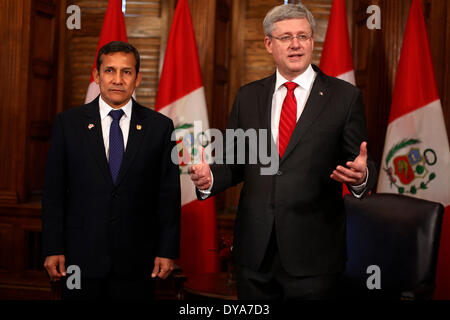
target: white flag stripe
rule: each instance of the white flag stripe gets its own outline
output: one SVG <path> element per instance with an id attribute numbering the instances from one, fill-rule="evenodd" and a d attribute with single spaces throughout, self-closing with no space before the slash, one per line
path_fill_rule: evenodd
<path id="1" fill-rule="evenodd" d="M 351 70 L 351 71 L 345 73 L 337 76 L 337 78 L 341 79 L 342 80 L 346 81 L 354 85 L 356 85 L 354 71 L 355 70 Z"/>
<path id="2" fill-rule="evenodd" d="M 383 153 L 380 176 L 377 191 L 380 192 L 396 192 L 395 187 L 391 185 L 388 175 L 383 172 L 386 165 L 384 162 L 390 150 L 401 141 L 405 139 L 419 139 L 420 143 L 404 149 L 408 152 L 410 148 L 417 147 L 422 151 L 430 148 L 436 155 L 436 162 L 433 166 L 428 166 L 428 170 L 436 173 L 436 178 L 431 182 L 426 190 L 421 190 L 416 194 L 408 194 L 408 195 L 429 200 L 443 203 L 445 206 L 450 205 L 450 155 L 448 138 L 446 134 L 445 125 L 440 100 L 437 100 L 425 106 L 415 110 L 397 119 L 390 123 L 387 130 L 385 147 Z"/>
<path id="3" fill-rule="evenodd" d="M 204 91 L 204 87 L 200 87 L 179 99 L 164 107 L 159 110 L 159 111 L 173 120 L 175 127 L 183 123 L 193 123 L 193 121 L 203 121 L 203 129 L 207 129 L 209 127 L 204 124 L 208 124 L 208 118 L 206 108 L 206 103 Z"/>
<path id="4" fill-rule="evenodd" d="M 93 81 L 89 84 L 85 100 L 85 104 L 87 104 L 94 100 L 100 93 L 100 89 L 98 85 L 95 81 Z"/>
<path id="5" fill-rule="evenodd" d="M 185 124 L 194 124 L 194 121 L 202 121 L 202 131 L 208 130 L 208 118 L 204 91 L 204 87 L 201 87 L 195 90 L 161 109 L 159 111 L 173 120 L 175 128 L 178 126 Z M 194 185 L 188 174 L 182 173 L 180 177 L 182 201 L 182 206 L 197 199 Z M 187 131 L 183 130 L 180 130 L 176 137 L 182 136 Z"/>

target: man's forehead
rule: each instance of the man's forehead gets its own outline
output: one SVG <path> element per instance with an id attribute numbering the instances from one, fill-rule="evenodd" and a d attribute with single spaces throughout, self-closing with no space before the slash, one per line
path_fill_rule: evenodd
<path id="1" fill-rule="evenodd" d="M 102 54 L 101 59 L 102 60 L 102 64 L 109 65 L 115 65 L 117 64 L 134 66 L 136 62 L 135 58 L 133 53 L 119 52 L 111 52 L 113 53 Z"/>

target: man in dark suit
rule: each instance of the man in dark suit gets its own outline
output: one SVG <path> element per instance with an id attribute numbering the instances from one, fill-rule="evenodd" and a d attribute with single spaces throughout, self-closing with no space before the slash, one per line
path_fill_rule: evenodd
<path id="1" fill-rule="evenodd" d="M 142 76 L 139 70 L 140 59 L 137 50 L 127 43 L 117 41 L 106 44 L 99 50 L 94 78 L 100 89 L 101 95 L 86 105 L 63 112 L 56 117 L 47 163 L 42 204 L 43 210 L 43 236 L 44 266 L 51 280 L 65 279 L 67 266 L 76 265 L 81 272 L 81 289 L 69 289 L 63 280 L 62 287 L 63 298 L 95 299 L 100 298 L 140 298 L 153 297 L 154 277 L 166 278 L 170 273 L 179 254 L 180 208 L 179 166 L 171 160 L 171 152 L 176 144 L 170 139 L 174 128 L 171 120 L 163 115 L 140 105 L 132 98 L 132 94 L 141 81 Z"/>
<path id="2" fill-rule="evenodd" d="M 214 164 L 210 166 L 204 162 L 190 167 L 191 177 L 199 191 L 197 195 L 201 199 L 214 195 L 237 183 L 244 182 L 241 193 L 235 225 L 233 253 L 237 270 L 237 286 L 239 299 L 313 299 L 330 298 L 335 296 L 340 276 L 345 268 L 346 256 L 345 213 L 342 195 L 342 183 L 346 183 L 355 197 L 361 197 L 374 185 L 376 174 L 375 166 L 367 151 L 367 136 L 361 91 L 344 81 L 324 75 L 317 66 L 311 65 L 314 42 L 314 19 L 309 11 L 302 5 L 287 4 L 276 7 L 269 11 L 264 21 L 265 45 L 268 52 L 272 55 L 277 66 L 276 73 L 267 78 L 250 83 L 240 88 L 230 115 L 227 128 L 234 129 L 268 129 L 279 158 L 279 168 L 275 175 L 261 175 L 262 163 L 253 164 Z M 246 140 L 247 150 L 254 148 Z"/>

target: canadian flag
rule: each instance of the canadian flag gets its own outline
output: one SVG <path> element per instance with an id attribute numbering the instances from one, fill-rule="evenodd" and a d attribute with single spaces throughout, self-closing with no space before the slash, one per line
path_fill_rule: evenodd
<path id="1" fill-rule="evenodd" d="M 450 154 L 448 137 L 446 131 L 442 109 L 435 80 L 431 55 L 422 8 L 421 0 L 413 0 L 405 31 L 400 59 L 397 71 L 392 103 L 379 176 L 377 192 L 397 193 L 442 203 L 446 208 L 442 229 L 440 249 L 438 260 L 435 299 L 450 299 Z"/>
<path id="2" fill-rule="evenodd" d="M 218 238 L 215 213 L 215 203 L 213 197 L 201 202 L 197 200 L 195 187 L 188 173 L 188 165 L 202 153 L 201 148 L 203 134 L 205 130 L 209 128 L 204 88 L 199 63 L 194 32 L 187 0 L 179 0 L 175 12 L 168 40 L 157 96 L 155 109 L 171 118 L 174 123 L 177 141 L 179 158 L 182 204 L 180 258 L 178 263 L 186 274 L 212 273 L 219 271 L 218 247 Z M 202 131 L 198 135 L 194 131 L 194 125 L 197 120 L 201 122 Z"/>
<path id="3" fill-rule="evenodd" d="M 320 62 L 320 69 L 326 74 L 346 81 L 354 85 L 355 85 L 355 80 L 351 48 L 349 38 L 347 21 L 345 4 L 345 0 L 333 0 L 327 31 Z"/>
<path id="4" fill-rule="evenodd" d="M 327 75 L 341 79 L 355 85 L 355 80 L 352 54 L 349 37 L 346 13 L 345 0 L 333 0 L 332 7 L 328 24 L 327 31 L 320 61 L 320 69 Z M 350 193 L 346 185 L 343 183 L 343 195 Z"/>
<path id="5" fill-rule="evenodd" d="M 96 59 L 99 51 L 102 46 L 112 41 L 119 41 L 128 42 L 127 37 L 125 22 L 124 16 L 122 12 L 122 0 L 109 0 L 107 10 L 105 15 L 99 40 L 95 57 L 93 66 L 92 71 L 94 71 L 97 67 Z M 95 83 L 92 72 L 91 73 L 90 84 L 89 84 L 86 96 L 85 103 L 88 103 L 95 99 L 100 93 L 99 86 Z"/>

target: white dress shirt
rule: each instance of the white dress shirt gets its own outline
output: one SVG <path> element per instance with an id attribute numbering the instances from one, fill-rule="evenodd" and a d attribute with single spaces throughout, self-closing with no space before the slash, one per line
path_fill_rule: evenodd
<path id="1" fill-rule="evenodd" d="M 100 95 L 99 100 L 99 107 L 102 132 L 106 156 L 109 163 L 109 141 L 110 127 L 113 120 L 109 113 L 112 110 L 119 110 L 113 108 L 106 103 Z M 124 115 L 120 118 L 119 125 L 123 134 L 124 144 L 124 152 L 126 149 L 130 124 L 132 109 L 132 99 L 130 99 L 127 104 L 120 108 L 124 111 Z"/>
<path id="2" fill-rule="evenodd" d="M 293 82 L 299 85 L 294 89 L 294 93 L 297 103 L 297 115 L 296 122 L 298 121 L 304 109 L 307 100 L 311 91 L 312 86 L 316 76 L 316 72 L 312 68 L 310 64 L 309 66 L 301 75 L 290 81 L 284 78 L 277 69 L 276 74 L 276 79 L 275 88 L 272 100 L 271 121 L 271 126 L 272 136 L 278 147 L 278 138 L 280 117 L 283 103 L 287 93 L 287 89 L 283 84 L 287 82 Z"/>

